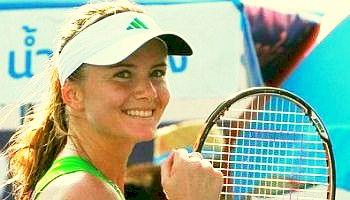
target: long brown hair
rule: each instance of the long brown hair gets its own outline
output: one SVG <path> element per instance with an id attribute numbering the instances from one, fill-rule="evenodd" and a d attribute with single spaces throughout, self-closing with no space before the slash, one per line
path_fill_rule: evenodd
<path id="1" fill-rule="evenodd" d="M 58 77 L 57 64 L 57 60 L 63 47 L 76 35 L 90 25 L 103 18 L 111 15 L 127 11 L 143 12 L 138 6 L 131 2 L 126 0 L 121 0 L 117 1 L 109 1 L 87 4 L 73 10 L 73 14 L 70 19 L 62 29 L 59 36 L 57 46 L 55 51 L 49 62 L 49 67 L 51 76 L 48 101 L 44 102 L 44 108 L 27 116 L 24 123 L 15 133 L 12 137 L 6 150 L 6 155 L 9 160 L 9 173 L 12 178 L 9 182 L 13 184 L 15 199 L 29 199 L 37 183 L 47 171 L 55 158 L 65 145 L 67 140 L 69 122 L 66 117 L 68 113 L 61 97 L 61 86 Z M 75 81 L 81 78 L 82 66 L 69 77 L 69 81 Z"/>

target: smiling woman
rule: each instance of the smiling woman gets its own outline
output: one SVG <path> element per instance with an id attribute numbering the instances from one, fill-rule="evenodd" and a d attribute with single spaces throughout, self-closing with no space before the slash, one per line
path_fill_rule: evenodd
<path id="1" fill-rule="evenodd" d="M 123 195 L 127 161 L 132 149 L 137 142 L 151 140 L 170 97 L 166 81 L 167 55 L 191 55 L 192 51 L 188 43 L 177 34 L 163 30 L 135 4 L 122 0 L 87 4 L 73 11 L 74 14 L 62 30 L 56 49 L 50 61 L 51 85 L 44 109 L 30 115 L 22 126 L 11 139 L 7 153 L 16 199 L 124 199 Z M 174 151 L 162 166 L 162 184 L 168 199 L 172 200 L 211 199 L 218 199 L 222 186 L 222 173 L 214 169 L 209 162 L 201 159 L 200 155 L 188 153 L 184 148 Z"/>
<path id="2" fill-rule="evenodd" d="M 67 84 L 67 86 L 62 88 L 63 99 L 67 105 L 77 106 L 69 112 L 75 117 L 70 120 L 71 124 L 79 124 L 88 125 L 91 127 L 84 127 L 84 131 L 80 131 L 74 135 L 81 135 L 81 140 L 85 142 L 87 132 L 92 128 L 96 135 L 96 139 L 92 138 L 92 142 L 96 144 L 99 139 L 102 139 L 101 135 L 105 134 L 115 138 L 117 141 L 121 137 L 121 142 L 125 145 L 129 142 L 133 143 L 152 139 L 154 131 L 167 104 L 169 97 L 169 93 L 167 89 L 165 77 L 166 71 L 166 57 L 167 53 L 165 43 L 158 38 L 154 38 L 147 42 L 127 58 L 112 67 L 102 67 L 94 65 L 86 65 L 82 71 L 83 81 L 77 81 L 78 87 L 74 84 Z M 104 150 L 109 151 L 105 146 Z"/>

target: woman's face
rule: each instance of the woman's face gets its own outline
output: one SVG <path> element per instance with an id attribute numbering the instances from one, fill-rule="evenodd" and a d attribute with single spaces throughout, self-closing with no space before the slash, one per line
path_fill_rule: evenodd
<path id="1" fill-rule="evenodd" d="M 164 43 L 158 39 L 152 39 L 120 63 L 106 67 L 87 66 L 83 73 L 85 74 L 81 84 L 82 96 L 83 119 L 88 123 L 88 127 L 92 128 L 94 132 L 130 139 L 137 142 L 152 139 L 155 130 L 162 114 L 169 100 L 169 94 L 165 77 L 167 69 L 166 63 L 167 51 Z"/>

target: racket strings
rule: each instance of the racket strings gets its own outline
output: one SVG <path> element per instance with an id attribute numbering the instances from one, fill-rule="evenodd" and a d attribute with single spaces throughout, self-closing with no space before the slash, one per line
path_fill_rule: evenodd
<path id="1" fill-rule="evenodd" d="M 295 103 L 278 96 L 258 95 L 241 101 L 232 105 L 217 122 L 210 132 L 202 150 L 204 157 L 212 162 L 214 166 L 223 172 L 225 179 L 221 199 L 259 199 L 263 198 L 288 199 L 327 199 L 329 171 L 323 142 L 308 115 Z"/>

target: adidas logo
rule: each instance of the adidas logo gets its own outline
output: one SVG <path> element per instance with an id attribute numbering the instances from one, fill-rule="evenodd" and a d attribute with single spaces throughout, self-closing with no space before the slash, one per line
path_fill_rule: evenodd
<path id="1" fill-rule="evenodd" d="M 132 22 L 131 22 L 127 28 L 127 30 L 136 29 L 148 29 L 148 28 L 142 21 L 137 18 L 134 18 Z"/>

